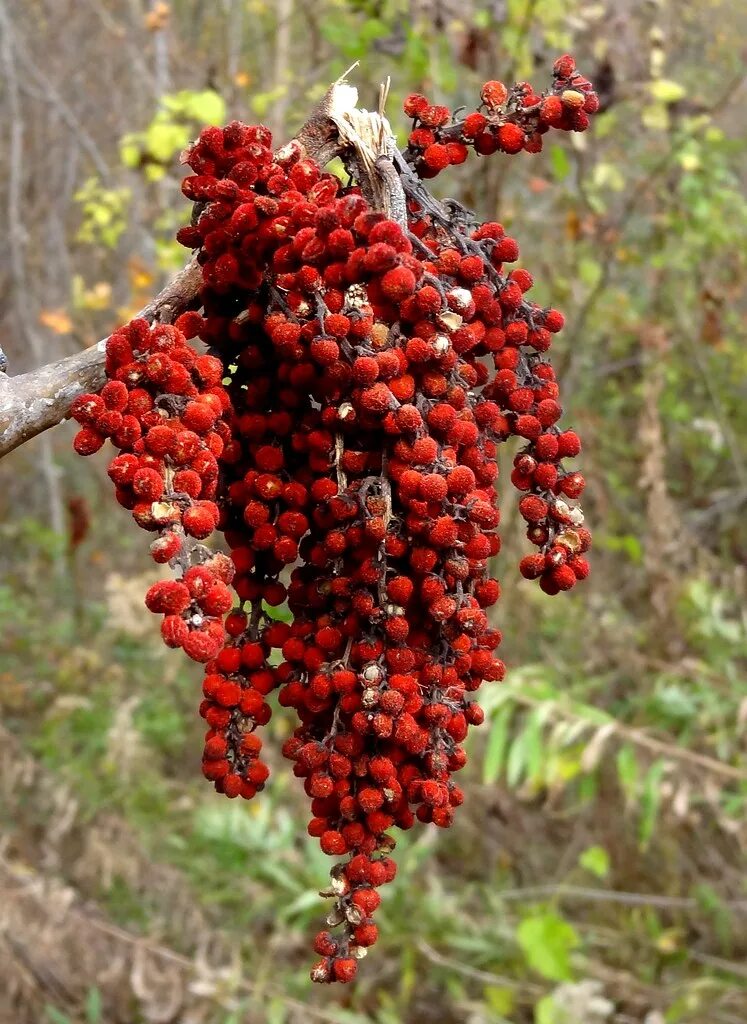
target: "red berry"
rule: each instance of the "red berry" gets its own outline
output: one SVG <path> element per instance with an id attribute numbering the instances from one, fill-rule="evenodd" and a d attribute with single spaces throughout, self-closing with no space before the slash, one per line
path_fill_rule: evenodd
<path id="1" fill-rule="evenodd" d="M 484 84 L 481 90 L 481 98 L 486 105 L 492 108 L 498 107 L 506 100 L 508 93 L 505 85 L 499 81 L 489 81 Z"/>
<path id="2" fill-rule="evenodd" d="M 499 148 L 505 152 L 510 154 L 517 153 L 523 148 L 525 141 L 525 133 L 518 125 L 508 122 L 499 127 L 497 133 L 497 137 Z"/>

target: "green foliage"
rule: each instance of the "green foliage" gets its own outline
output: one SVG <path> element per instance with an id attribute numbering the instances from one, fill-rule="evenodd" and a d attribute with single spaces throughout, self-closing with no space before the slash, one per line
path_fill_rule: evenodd
<path id="1" fill-rule="evenodd" d="M 579 865 L 587 871 L 601 879 L 605 878 L 609 874 L 610 866 L 610 859 L 607 851 L 603 846 L 596 845 L 589 847 L 583 851 L 579 858 Z"/>
<path id="2" fill-rule="evenodd" d="M 45 1009 L 46 1018 L 50 1024 L 74 1024 L 71 1018 L 54 1007 L 48 1004 Z"/>
<path id="3" fill-rule="evenodd" d="M 580 944 L 579 936 L 571 924 L 552 911 L 532 913 L 518 924 L 516 935 L 518 943 L 530 968 L 550 981 L 562 981 L 571 978 L 571 954 Z"/>
<path id="4" fill-rule="evenodd" d="M 101 995 L 99 989 L 94 987 L 90 989 L 86 998 L 85 1008 L 86 1020 L 87 1024 L 99 1024 L 102 1020 L 102 1004 Z"/>

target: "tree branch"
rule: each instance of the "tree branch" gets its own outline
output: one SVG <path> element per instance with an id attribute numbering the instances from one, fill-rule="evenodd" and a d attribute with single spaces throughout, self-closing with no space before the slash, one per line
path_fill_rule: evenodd
<path id="1" fill-rule="evenodd" d="M 80 394 L 99 390 L 105 382 L 104 365 L 107 338 L 90 348 L 32 371 L 12 377 L 7 377 L 0 366 L 0 458 L 35 436 L 58 424 L 68 416 L 73 402 Z M 323 166 L 351 146 L 355 149 L 355 140 L 341 135 L 337 126 L 353 114 L 357 100 L 357 91 L 345 83 L 344 77 L 333 84 L 289 145 L 299 145 L 304 155 Z M 201 276 L 197 261 L 193 258 L 160 293 L 137 315 L 150 321 L 171 322 L 198 300 Z"/>
<path id="2" fill-rule="evenodd" d="M 106 380 L 104 369 L 106 338 L 94 346 L 32 371 L 10 378 L 0 376 L 0 457 L 49 428 L 58 424 L 69 415 L 70 408 L 75 398 L 87 392 L 100 390 Z M 196 300 L 201 280 L 200 267 L 194 259 L 137 315 L 149 321 L 170 322 Z"/>

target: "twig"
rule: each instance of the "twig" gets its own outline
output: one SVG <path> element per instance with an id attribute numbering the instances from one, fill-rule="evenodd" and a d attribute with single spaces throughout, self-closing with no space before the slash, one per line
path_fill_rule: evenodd
<path id="1" fill-rule="evenodd" d="M 26 270 L 25 248 L 28 236 L 23 219 L 24 204 L 23 187 L 23 156 L 25 124 L 22 114 L 19 93 L 19 83 L 10 30 L 10 24 L 4 4 L 0 3 L 0 23 L 3 29 L 2 48 L 2 60 L 7 86 L 9 112 L 8 124 L 10 137 L 9 150 L 7 209 L 11 272 L 13 291 L 12 303 L 16 328 L 35 358 L 41 360 L 45 345 L 30 318 L 31 301 Z M 50 442 L 45 437 L 40 454 L 39 466 L 46 485 L 49 504 L 50 526 L 58 536 L 64 533 L 65 524 L 60 482 Z M 7 379 L 4 373 L 0 377 L 0 388 L 6 384 Z M 62 569 L 61 560 L 56 558 L 56 568 L 59 573 Z"/>
<path id="2" fill-rule="evenodd" d="M 689 958 L 704 965 L 723 972 L 728 973 L 740 978 L 747 980 L 747 966 L 742 964 L 711 955 L 700 952 L 696 950 L 689 950 L 688 953 Z"/>
<path id="3" fill-rule="evenodd" d="M 644 906 L 675 910 L 697 910 L 701 904 L 693 897 L 681 897 L 644 893 L 598 889 L 563 884 L 555 885 L 547 884 L 507 890 L 496 893 L 497 898 L 509 902 L 522 902 L 549 897 L 552 898 L 611 903 L 634 907 Z M 738 911 L 747 910 L 747 899 L 739 900 L 725 900 L 721 901 L 724 907 Z"/>
<path id="4" fill-rule="evenodd" d="M 92 137 L 79 121 L 49 80 L 41 74 L 37 65 L 26 49 L 17 31 L 13 25 L 4 4 L 0 4 L 0 21 L 7 40 L 7 45 L 13 49 L 27 74 L 34 78 L 45 94 L 48 101 L 58 112 L 61 119 L 74 134 L 91 159 L 101 177 L 108 178 L 111 172 L 109 167 Z"/>
<path id="5" fill-rule="evenodd" d="M 417 944 L 419 951 L 432 963 L 452 970 L 464 976 L 488 985 L 499 985 L 514 989 L 520 988 L 532 995 L 540 995 L 545 991 L 539 986 L 529 982 L 523 982 L 515 978 L 501 975 L 475 968 L 446 956 L 438 952 L 424 940 L 420 940 Z"/>
<path id="6" fill-rule="evenodd" d="M 610 738 L 615 735 L 664 757 L 686 762 L 711 773 L 740 782 L 747 782 L 747 771 L 722 762 L 703 754 L 651 737 L 641 730 L 620 723 L 610 718 Z M 519 693 L 512 693 L 511 698 L 517 703 L 526 707 L 536 708 L 545 703 Z M 555 703 L 551 711 L 551 715 L 578 720 L 582 720 L 581 716 L 576 715 Z M 588 722 L 590 728 L 595 726 L 595 722 Z"/>

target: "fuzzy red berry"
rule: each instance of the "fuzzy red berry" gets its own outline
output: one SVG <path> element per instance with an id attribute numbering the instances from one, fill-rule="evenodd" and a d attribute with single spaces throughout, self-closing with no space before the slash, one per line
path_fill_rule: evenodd
<path id="1" fill-rule="evenodd" d="M 482 86 L 481 93 L 481 97 L 483 101 L 488 107 L 495 108 L 503 104 L 508 95 L 508 91 L 503 83 L 499 81 L 488 81 Z"/>
<path id="2" fill-rule="evenodd" d="M 497 133 L 497 140 L 500 149 L 507 153 L 519 153 L 525 144 L 525 133 L 518 125 L 508 122 L 499 127 Z"/>

